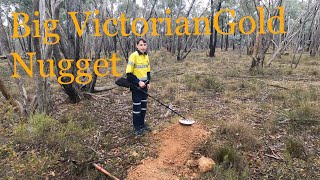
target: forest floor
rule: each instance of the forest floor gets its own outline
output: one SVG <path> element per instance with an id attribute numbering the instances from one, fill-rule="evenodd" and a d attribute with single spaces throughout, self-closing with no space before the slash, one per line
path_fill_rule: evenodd
<path id="1" fill-rule="evenodd" d="M 171 54 L 161 50 L 151 54 L 152 78 L 150 93 L 189 118 L 196 120 L 196 125 L 186 127 L 178 124 L 178 117 L 151 99 L 148 102 L 147 122 L 155 131 L 142 137 L 134 137 L 132 133 L 131 110 L 131 94 L 129 90 L 120 87 L 104 92 L 90 95 L 77 104 L 70 104 L 58 84 L 52 78 L 53 102 L 51 109 L 51 116 L 36 115 L 28 121 L 19 121 L 8 104 L 0 96 L 0 123 L 0 177 L 29 178 L 47 177 L 57 179 L 100 179 L 105 176 L 92 168 L 92 162 L 97 163 L 114 175 L 122 179 L 295 179 L 317 179 L 320 175 L 320 110 L 320 58 L 304 55 L 297 69 L 290 69 L 290 56 L 284 56 L 273 63 L 271 67 L 250 71 L 251 57 L 244 55 L 240 57 L 237 51 L 218 52 L 216 58 L 209 58 L 202 52 L 192 52 L 185 61 L 177 62 Z M 196 160 L 202 156 L 212 158 L 217 164 L 212 170 L 202 175 L 197 167 L 185 164 L 189 160 Z M 8 87 L 14 87 L 6 63 L 0 62 L 0 71 Z M 98 79 L 98 86 L 114 86 L 114 77 L 109 76 Z M 25 78 L 28 93 L 33 90 L 32 79 Z M 125 63 L 121 62 L 117 71 L 124 72 Z M 12 88 L 11 92 L 18 97 L 17 88 Z"/>

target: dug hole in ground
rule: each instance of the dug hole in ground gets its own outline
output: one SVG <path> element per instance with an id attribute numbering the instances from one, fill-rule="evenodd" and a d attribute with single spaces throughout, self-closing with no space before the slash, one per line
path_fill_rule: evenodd
<path id="1" fill-rule="evenodd" d="M 200 172 L 197 170 L 198 162 L 189 160 L 193 149 L 202 141 L 208 136 L 208 132 L 205 131 L 199 124 L 195 124 L 191 126 L 184 126 L 177 124 L 172 125 L 172 126 L 157 133 L 153 133 L 151 136 L 158 142 L 158 157 L 154 158 L 149 158 L 142 160 L 141 164 L 135 167 L 132 167 L 128 172 L 127 180 L 146 179 L 154 180 L 159 179 L 168 180 L 177 179 L 181 176 L 185 177 L 196 178 Z M 212 168 L 214 164 L 212 160 L 212 163 L 202 164 L 202 166 L 209 166 L 208 171 Z"/>

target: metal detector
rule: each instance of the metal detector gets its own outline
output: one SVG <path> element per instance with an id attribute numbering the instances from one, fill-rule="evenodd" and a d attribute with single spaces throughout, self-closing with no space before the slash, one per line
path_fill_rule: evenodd
<path id="1" fill-rule="evenodd" d="M 163 106 L 170 110 L 174 113 L 178 115 L 178 116 L 182 118 L 182 119 L 179 120 L 179 122 L 181 125 L 190 126 L 195 123 L 195 121 L 190 119 L 188 119 L 183 116 L 179 113 L 174 110 L 167 105 L 161 102 L 161 101 L 154 97 L 149 94 L 141 89 L 141 88 L 136 86 L 129 82 L 126 78 L 122 77 L 118 78 L 117 78 L 115 82 L 118 86 L 129 88 L 131 87 L 136 89 L 141 92 L 147 95 L 151 98 L 156 101 Z"/>

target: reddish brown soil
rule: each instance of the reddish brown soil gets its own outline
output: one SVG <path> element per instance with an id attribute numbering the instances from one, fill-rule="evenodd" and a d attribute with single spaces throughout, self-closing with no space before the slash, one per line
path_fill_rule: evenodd
<path id="1" fill-rule="evenodd" d="M 129 170 L 127 180 L 138 180 L 142 179 L 155 180 L 170 180 L 179 179 L 180 176 L 185 176 L 192 173 L 185 165 L 186 161 L 190 158 L 192 151 L 202 140 L 206 138 L 208 134 L 201 126 L 196 124 L 192 126 L 182 126 L 178 124 L 174 124 L 174 125 L 156 134 L 152 135 L 159 143 L 158 154 L 158 158 L 150 158 L 143 160 L 141 164 Z"/>

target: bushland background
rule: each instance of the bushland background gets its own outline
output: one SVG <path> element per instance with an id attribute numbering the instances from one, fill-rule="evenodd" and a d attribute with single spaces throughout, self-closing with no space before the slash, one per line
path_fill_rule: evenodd
<path id="1" fill-rule="evenodd" d="M 34 179 L 46 177 L 60 179 L 99 179 L 105 177 L 92 168 L 92 162 L 97 162 L 114 175 L 122 179 L 127 177 L 128 170 L 140 164 L 142 160 L 148 157 L 158 158 L 162 144 L 158 137 L 161 132 L 176 126 L 177 117 L 154 102 L 149 100 L 148 123 L 152 125 L 156 132 L 141 138 L 132 138 L 131 117 L 131 94 L 127 89 L 119 88 L 114 85 L 114 77 L 96 78 L 87 86 L 76 84 L 60 86 L 54 78 L 41 78 L 35 67 L 35 77 L 30 79 L 21 68 L 22 79 L 11 79 L 13 60 L 9 52 L 37 52 L 37 59 L 48 59 L 53 58 L 56 62 L 63 58 L 72 59 L 86 58 L 95 59 L 104 58 L 108 60 L 113 52 L 119 54 L 122 60 L 118 66 L 119 71 L 124 72 L 128 55 L 134 51 L 135 36 L 92 37 L 92 28 L 86 28 L 83 37 L 79 38 L 66 12 L 79 12 L 99 10 L 101 22 L 107 18 L 116 17 L 123 13 L 132 18 L 128 23 L 135 17 L 142 17 L 147 20 L 152 17 L 167 17 L 165 10 L 171 8 L 170 19 L 176 19 L 182 16 L 189 18 L 203 16 L 210 17 L 223 8 L 229 8 L 236 11 L 235 21 L 246 15 L 252 16 L 259 23 L 256 6 L 264 6 L 266 18 L 277 15 L 276 6 L 285 6 L 285 26 L 287 34 L 242 35 L 237 31 L 231 35 L 221 35 L 216 33 L 210 23 L 212 36 L 165 36 L 165 25 L 158 24 L 160 37 L 147 36 L 152 66 L 152 88 L 150 92 L 180 112 L 196 120 L 202 129 L 209 133 L 206 138 L 185 149 L 186 158 L 181 160 L 195 159 L 202 155 L 214 159 L 217 165 L 210 171 L 201 174 L 196 167 L 188 167 L 188 172 L 181 172 L 181 165 L 177 168 L 173 163 L 171 171 L 180 178 L 209 179 L 317 179 L 320 175 L 319 109 L 320 45 L 320 2 L 315 0 L 244 1 L 231 1 L 169 0 L 165 1 L 149 0 L 140 1 L 64 0 L 1 0 L 0 39 L 0 90 L 2 94 L 0 98 L 0 176 L 5 178 L 24 179 Z M 42 41 L 31 37 L 12 39 L 12 19 L 10 12 L 25 12 L 32 15 L 35 10 L 40 11 L 40 21 L 47 19 L 60 19 L 60 24 L 56 31 L 62 38 L 59 44 L 52 46 L 44 45 Z M 231 18 L 225 13 L 219 20 L 220 27 L 227 33 L 231 30 L 227 25 Z M 184 136 L 181 140 L 188 140 L 188 131 L 183 131 Z M 171 133 L 167 137 L 179 137 L 179 134 Z M 114 31 L 119 27 L 110 27 L 110 32 Z M 76 73 L 75 65 L 69 72 Z M 78 21 L 85 17 L 79 14 Z M 276 20 L 274 26 L 276 31 L 278 26 Z"/>

